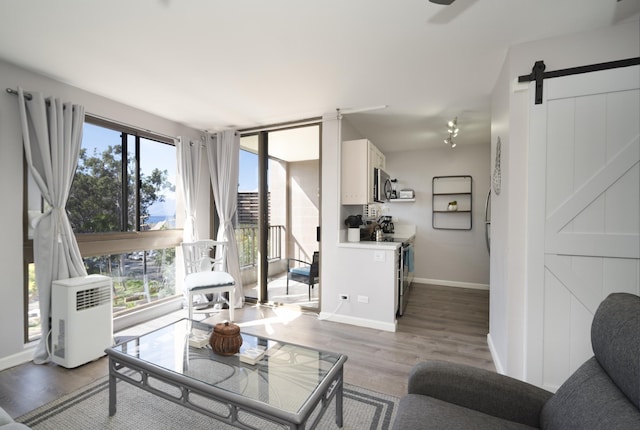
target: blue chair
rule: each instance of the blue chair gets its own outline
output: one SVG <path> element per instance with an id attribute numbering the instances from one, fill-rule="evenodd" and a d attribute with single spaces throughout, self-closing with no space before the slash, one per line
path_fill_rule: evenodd
<path id="1" fill-rule="evenodd" d="M 312 262 L 309 262 L 292 258 L 288 259 L 287 281 L 286 286 L 286 294 L 289 295 L 289 282 L 290 280 L 308 284 L 308 296 L 311 301 L 311 289 L 318 283 L 319 275 L 319 252 L 315 251 L 312 258 Z"/>

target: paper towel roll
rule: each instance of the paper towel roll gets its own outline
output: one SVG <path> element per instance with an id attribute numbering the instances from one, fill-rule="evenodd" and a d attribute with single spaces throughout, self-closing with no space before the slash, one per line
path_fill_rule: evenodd
<path id="1" fill-rule="evenodd" d="M 360 228 L 348 228 L 347 238 L 348 242 L 359 242 L 360 240 Z"/>

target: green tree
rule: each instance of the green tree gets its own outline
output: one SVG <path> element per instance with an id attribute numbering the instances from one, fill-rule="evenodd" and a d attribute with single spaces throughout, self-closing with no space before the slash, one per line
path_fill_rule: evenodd
<path id="1" fill-rule="evenodd" d="M 100 155 L 95 150 L 90 155 L 85 148 L 81 149 L 78 165 L 66 207 L 73 230 L 77 233 L 111 232 L 124 230 L 129 231 L 134 229 L 135 223 L 136 205 L 135 172 L 136 164 L 135 159 L 129 159 L 127 165 L 127 206 L 126 217 L 123 221 L 122 166 L 122 149 L 121 145 L 108 146 Z M 163 190 L 173 190 L 173 186 L 168 180 L 168 174 L 166 170 L 153 169 L 150 175 L 140 174 L 140 200 L 139 205 L 140 215 L 143 220 L 149 216 L 149 207 L 154 203 L 164 201 Z"/>

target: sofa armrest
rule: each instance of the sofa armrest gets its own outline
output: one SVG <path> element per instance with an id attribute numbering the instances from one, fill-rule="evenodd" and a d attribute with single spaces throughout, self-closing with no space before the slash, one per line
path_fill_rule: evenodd
<path id="1" fill-rule="evenodd" d="M 493 372 L 469 366 L 440 361 L 427 361 L 418 364 L 412 370 L 409 377 L 408 390 L 409 394 L 419 394 L 428 396 L 504 419 L 539 428 L 539 418 L 542 407 L 553 394 L 530 384 Z"/>
<path id="2" fill-rule="evenodd" d="M 0 429 L 5 430 L 28 430 L 29 428 L 23 424 L 16 423 L 6 411 L 0 407 Z"/>

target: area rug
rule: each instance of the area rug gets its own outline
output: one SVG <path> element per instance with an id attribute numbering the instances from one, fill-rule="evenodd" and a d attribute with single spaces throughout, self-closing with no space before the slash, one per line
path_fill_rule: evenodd
<path id="1" fill-rule="evenodd" d="M 125 382 L 118 381 L 117 392 L 117 413 L 112 417 L 108 417 L 108 379 L 105 377 L 75 392 L 60 398 L 16 419 L 35 430 L 77 430 L 128 429 L 145 430 L 172 429 L 189 430 L 212 429 L 234 429 L 230 425 L 163 399 Z M 397 409 L 398 398 L 351 385 L 344 384 L 344 429 L 362 430 L 366 429 L 377 430 L 390 429 Z M 316 429 L 337 429 L 335 422 L 335 400 L 332 400 Z M 272 426 L 259 422 L 251 424 L 250 419 L 248 423 L 260 429 Z"/>

